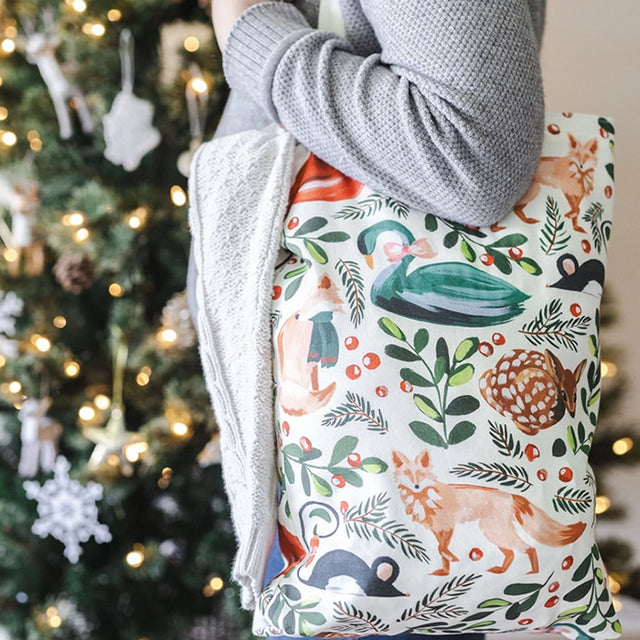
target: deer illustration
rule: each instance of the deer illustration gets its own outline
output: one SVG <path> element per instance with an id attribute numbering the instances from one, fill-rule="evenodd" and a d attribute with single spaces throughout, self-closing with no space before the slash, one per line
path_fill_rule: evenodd
<path id="1" fill-rule="evenodd" d="M 573 418 L 576 408 L 578 383 L 586 364 L 586 359 L 580 362 L 574 371 L 565 368 L 557 356 L 547 350 L 543 353 L 536 351 L 528 351 L 521 349 L 514 349 L 500 358 L 494 367 L 484 373 L 480 380 L 479 386 L 481 394 L 490 406 L 502 415 L 512 420 L 518 429 L 528 435 L 535 435 L 539 430 L 548 428 L 556 424 L 563 416 L 566 409 Z"/>

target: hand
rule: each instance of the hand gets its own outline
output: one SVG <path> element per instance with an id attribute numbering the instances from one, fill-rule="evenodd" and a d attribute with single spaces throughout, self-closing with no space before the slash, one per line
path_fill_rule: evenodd
<path id="1" fill-rule="evenodd" d="M 219 47 L 222 52 L 224 50 L 229 34 L 233 25 L 237 19 L 244 11 L 250 7 L 266 0 L 212 0 L 212 17 L 213 25 Z"/>

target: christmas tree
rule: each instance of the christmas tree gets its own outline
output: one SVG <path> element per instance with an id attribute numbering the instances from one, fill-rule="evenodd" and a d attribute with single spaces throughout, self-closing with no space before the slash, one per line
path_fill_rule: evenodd
<path id="1" fill-rule="evenodd" d="M 65 1 L 13 0 L 0 4 L 0 362 L 0 637 L 13 639 L 186 639 L 249 636 L 249 621 L 228 578 L 235 547 L 220 471 L 216 425 L 201 373 L 195 334 L 184 293 L 190 241 L 187 220 L 186 186 L 191 154 L 216 125 L 226 94 L 209 16 L 195 0 Z"/>

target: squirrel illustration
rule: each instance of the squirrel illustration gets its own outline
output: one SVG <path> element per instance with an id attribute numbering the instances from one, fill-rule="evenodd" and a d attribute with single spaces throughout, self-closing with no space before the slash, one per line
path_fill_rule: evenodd
<path id="1" fill-rule="evenodd" d="M 318 556 L 319 539 L 329 537 L 337 531 L 339 524 L 339 519 L 335 510 L 330 506 L 322 503 L 310 501 L 304 504 L 299 512 L 302 533 L 301 538 L 295 536 L 278 522 L 278 530 L 280 549 L 287 564 L 277 577 L 288 573 L 296 567 L 299 580 L 305 584 L 324 590 L 338 592 L 343 594 L 388 597 L 407 596 L 393 585 L 399 574 L 399 566 L 395 560 L 387 556 L 381 556 L 375 559 L 370 566 L 355 554 L 347 550 L 335 549 Z M 307 541 L 306 526 L 314 521 L 312 537 Z"/>
<path id="2" fill-rule="evenodd" d="M 557 261 L 557 267 L 561 277 L 559 280 L 549 286 L 555 288 L 571 291 L 581 292 L 598 297 L 601 296 L 604 282 L 605 272 L 604 264 L 600 261 L 596 259 L 591 259 L 584 262 L 580 265 L 574 255 L 566 253 L 559 257 Z"/>
<path id="3" fill-rule="evenodd" d="M 337 333 L 332 323 L 333 313 L 343 311 L 343 301 L 339 296 L 335 285 L 327 274 L 320 276 L 319 281 L 300 309 L 284 322 L 277 336 L 277 349 L 279 361 L 280 381 L 278 388 L 278 400 L 283 411 L 288 414 L 297 416 L 309 414 L 325 406 L 330 401 L 337 384 L 333 382 L 323 388 L 319 386 L 318 367 L 328 368 L 336 366 L 339 354 L 339 341 Z"/>
<path id="4" fill-rule="evenodd" d="M 466 522 L 476 522 L 486 539 L 500 549 L 504 556 L 503 564 L 489 568 L 491 573 L 504 573 L 512 563 L 516 552 L 524 552 L 528 556 L 531 568 L 530 574 L 539 573 L 539 563 L 536 548 L 522 539 L 519 529 L 523 529 L 531 538 L 544 545 L 558 547 L 570 544 L 581 536 L 586 527 L 584 522 L 565 525 L 554 520 L 524 497 L 494 488 L 464 484 L 450 484 L 439 481 L 431 469 L 428 450 L 423 450 L 412 462 L 401 452 L 393 451 L 394 476 L 407 515 L 435 534 L 443 567 L 432 572 L 433 575 L 446 576 L 450 571 L 450 563 L 460 560 L 452 553 L 449 547 L 457 525 Z"/>
<path id="5" fill-rule="evenodd" d="M 514 207 L 514 212 L 525 223 L 536 223 L 540 220 L 527 217 L 524 210 L 527 204 L 536 198 L 540 191 L 542 185 L 561 189 L 570 206 L 570 210 L 564 215 L 572 221 L 574 230 L 584 233 L 584 229 L 578 224 L 581 202 L 584 197 L 592 192 L 594 185 L 594 176 L 597 160 L 598 138 L 592 138 L 583 144 L 569 132 L 569 151 L 566 156 L 541 158 L 528 191 Z"/>

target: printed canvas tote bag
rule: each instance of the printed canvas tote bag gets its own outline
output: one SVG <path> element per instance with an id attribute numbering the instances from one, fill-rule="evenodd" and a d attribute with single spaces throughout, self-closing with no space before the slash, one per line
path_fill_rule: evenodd
<path id="1" fill-rule="evenodd" d="M 275 270 L 272 306 L 276 427 L 280 492 L 278 532 L 285 568 L 261 592 L 253 630 L 258 635 L 339 637 L 375 634 L 552 631 L 577 639 L 618 637 L 621 631 L 608 588 L 607 577 L 594 537 L 595 485 L 588 458 L 597 418 L 600 389 L 599 307 L 610 235 L 613 198 L 613 125 L 606 117 L 549 112 L 541 160 L 529 191 L 504 221 L 490 228 L 472 228 L 416 211 L 341 174 L 299 146 L 296 151 L 296 176 L 282 241 L 290 256 Z"/>

